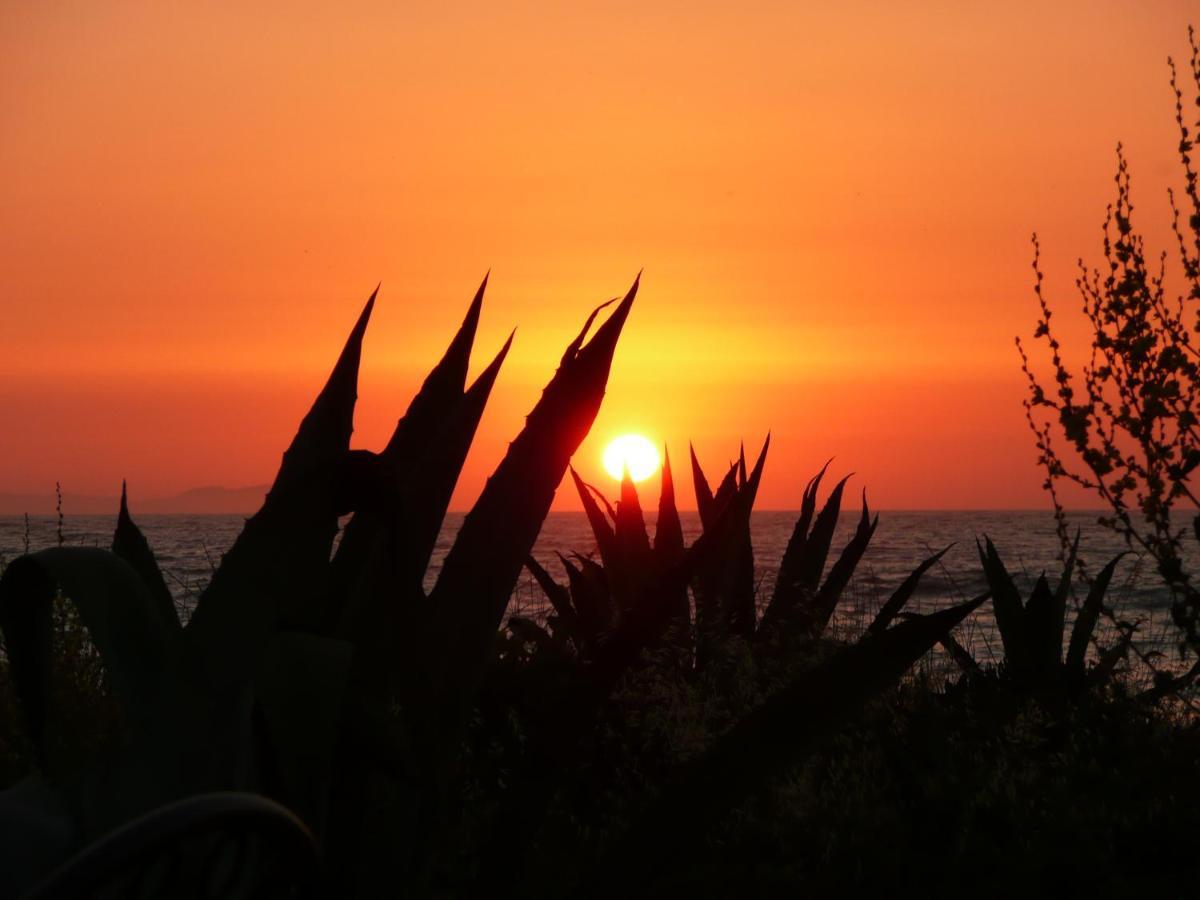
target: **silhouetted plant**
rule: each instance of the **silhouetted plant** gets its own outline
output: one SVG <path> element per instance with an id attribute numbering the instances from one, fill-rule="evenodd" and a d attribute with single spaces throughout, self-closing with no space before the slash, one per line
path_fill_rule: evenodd
<path id="1" fill-rule="evenodd" d="M 1200 645 L 1200 593 L 1183 559 L 1182 546 L 1190 531 L 1200 539 L 1200 503 L 1189 481 L 1200 460 L 1200 342 L 1200 310 L 1195 304 L 1200 298 L 1200 193 L 1193 155 L 1200 122 L 1187 115 L 1174 61 L 1169 59 L 1186 199 L 1182 210 L 1174 191 L 1169 191 L 1183 292 L 1172 298 L 1167 285 L 1165 251 L 1156 262 L 1149 258 L 1142 235 L 1134 228 L 1130 171 L 1121 146 L 1117 147 L 1116 202 L 1108 207 L 1104 223 L 1104 269 L 1088 269 L 1081 260 L 1076 284 L 1092 334 L 1090 359 L 1076 372 L 1068 365 L 1052 322 L 1052 308 L 1044 293 L 1038 240 L 1034 236 L 1035 289 L 1041 312 L 1034 337 L 1047 345 L 1053 382 L 1044 384 L 1034 372 L 1021 339 L 1016 339 L 1030 391 L 1025 410 L 1046 472 L 1045 486 L 1054 501 L 1065 555 L 1069 539 L 1057 484 L 1065 479 L 1098 496 L 1112 512 L 1100 520 L 1134 546 L 1148 553 L 1172 594 L 1172 616 L 1193 648 Z M 1195 85 L 1195 106 L 1200 108 L 1200 48 L 1191 29 L 1189 73 Z M 1190 526 L 1172 515 L 1182 504 L 1193 511 Z M 1057 435 L 1072 449 L 1067 456 L 1058 448 Z"/>
<path id="2" fill-rule="evenodd" d="M 605 666 L 619 653 L 618 675 L 640 654 L 664 641 L 684 652 L 674 659 L 686 668 L 701 668 L 729 641 L 743 638 L 759 649 L 772 649 L 782 641 L 815 642 L 823 637 L 839 602 L 878 525 L 878 516 L 871 518 L 864 491 L 862 512 L 854 534 L 826 574 L 826 565 L 838 520 L 845 479 L 838 483 L 817 515 L 817 497 L 825 467 L 805 487 L 801 512 L 783 559 L 771 598 L 760 617 L 750 533 L 750 518 L 770 443 L 766 441 L 753 468 L 748 469 L 743 451 L 713 492 L 693 451 L 692 466 L 702 534 L 694 545 L 686 548 L 679 523 L 669 454 L 665 455 L 658 517 L 653 545 L 646 528 L 636 488 L 627 474 L 615 507 L 573 472 L 575 483 L 595 539 L 598 562 L 578 553 L 560 559 L 569 583 L 561 585 L 532 557 L 525 562 L 552 606 L 545 629 L 526 618 L 509 623 L 515 634 L 539 649 L 566 650 L 595 668 Z M 888 599 L 866 633 L 880 635 L 891 625 L 914 593 L 922 576 L 944 555 L 948 547 L 920 564 Z"/>
<path id="3" fill-rule="evenodd" d="M 112 552 L 60 546 L 17 558 L 0 577 L 0 616 L 10 676 L 45 776 L 54 775 L 54 791 L 43 791 L 46 818 L 70 816 L 61 830 L 84 843 L 137 814 L 180 796 L 212 789 L 251 788 L 273 795 L 297 811 L 322 838 L 341 893 L 373 893 L 381 886 L 419 883 L 466 722 L 510 595 L 571 456 L 599 410 L 616 342 L 636 294 L 637 282 L 587 344 L 593 312 L 467 518 L 428 597 L 420 581 L 461 466 L 507 346 L 469 389 L 464 382 L 484 291 L 481 285 L 461 329 L 380 454 L 349 450 L 361 345 L 376 295 L 369 299 L 327 383 L 301 424 L 264 503 L 220 563 L 186 627 L 182 627 L 149 546 L 129 515 L 124 495 Z M 76 611 L 124 715 L 118 752 L 96 755 L 79 771 L 52 772 L 50 721 L 55 713 L 53 619 L 59 593 Z M 355 513 L 335 558 L 330 558 L 339 515 Z M 46 865 L 45 854 L 29 854 L 25 866 Z M 28 802 L 27 792 L 11 799 L 19 810 Z"/>
<path id="4" fill-rule="evenodd" d="M 603 894 L 621 883 L 639 882 L 699 838 L 716 814 L 796 761 L 807 748 L 897 679 L 987 597 L 892 626 L 920 579 L 942 553 L 925 562 L 906 579 L 859 641 L 848 646 L 820 641 L 838 601 L 877 526 L 865 504 L 856 533 L 821 581 L 840 508 L 843 479 L 812 524 L 822 471 L 806 487 L 803 507 L 774 598 L 774 618 L 758 617 L 749 522 L 769 447 L 767 442 L 751 468 L 741 452 L 714 493 L 693 452 L 691 461 L 703 533 L 690 548 L 684 545 L 675 500 L 673 473 L 666 453 L 655 535 L 651 543 L 635 486 L 626 473 L 616 507 L 576 475 L 574 480 L 594 535 L 599 562 L 580 554 L 560 558 L 569 582 L 560 586 L 534 558 L 526 562 L 553 608 L 544 628 L 524 618 L 509 622 L 516 644 L 507 655 L 553 666 L 559 679 L 575 677 L 580 688 L 561 693 L 549 732 L 527 734 L 525 776 L 508 791 L 515 801 L 492 853 L 515 866 L 530 844 L 514 835 L 534 832 L 558 785 L 553 773 L 573 767 L 595 726 L 592 712 L 640 665 L 675 671 L 687 679 L 724 666 L 742 650 L 763 661 L 766 684 L 755 689 L 752 706 L 739 708 L 731 724 L 699 757 L 668 777 L 667 792 L 614 848 L 586 893 Z M 696 615 L 689 618 L 689 587 Z"/>
<path id="5" fill-rule="evenodd" d="M 1045 694 L 1056 693 L 1076 695 L 1089 688 L 1102 686 L 1110 680 L 1118 663 L 1126 657 L 1131 641 L 1129 635 L 1122 635 L 1114 645 L 1100 650 L 1094 665 L 1087 669 L 1087 656 L 1115 569 L 1125 554 L 1119 555 L 1106 564 L 1092 581 L 1086 597 L 1076 611 L 1065 653 L 1066 617 L 1072 582 L 1075 573 L 1079 535 L 1070 547 L 1065 567 L 1053 590 L 1044 572 L 1039 576 L 1027 601 L 1022 601 L 1019 590 L 989 537 L 977 548 L 989 587 L 996 624 L 1003 644 L 1002 675 L 1019 688 Z M 962 648 L 951 652 L 969 675 L 981 670 L 977 662 L 963 656 Z"/>

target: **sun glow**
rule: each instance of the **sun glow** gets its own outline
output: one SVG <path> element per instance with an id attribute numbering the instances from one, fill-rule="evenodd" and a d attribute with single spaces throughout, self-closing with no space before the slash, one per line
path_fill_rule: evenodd
<path id="1" fill-rule="evenodd" d="M 613 479 L 621 480 L 626 469 L 634 482 L 640 482 L 650 477 L 659 467 L 660 459 L 656 446 L 648 439 L 642 435 L 628 434 L 613 439 L 606 447 L 603 456 L 603 464 L 606 471 Z"/>

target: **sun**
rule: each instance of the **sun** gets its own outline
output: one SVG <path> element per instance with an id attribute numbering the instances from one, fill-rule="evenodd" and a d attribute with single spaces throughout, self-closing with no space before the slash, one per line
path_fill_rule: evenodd
<path id="1" fill-rule="evenodd" d="M 603 465 L 608 474 L 615 479 L 621 480 L 626 469 L 634 482 L 640 482 L 650 477 L 659 468 L 660 459 L 656 446 L 646 437 L 636 434 L 626 434 L 613 439 L 606 447 L 603 456 Z"/>

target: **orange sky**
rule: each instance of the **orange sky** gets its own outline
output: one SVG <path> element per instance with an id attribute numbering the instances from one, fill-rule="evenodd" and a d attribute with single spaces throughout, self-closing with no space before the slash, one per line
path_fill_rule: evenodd
<path id="1" fill-rule="evenodd" d="M 598 422 L 576 460 L 586 476 L 604 483 L 599 449 L 615 433 L 640 430 L 684 459 L 689 436 L 711 469 L 770 429 L 774 439 L 760 506 L 795 507 L 808 474 L 830 455 L 884 508 L 1040 507 L 1045 504 L 1020 403 L 1024 392 L 1012 338 L 1033 328 L 1029 232 L 1040 231 L 1052 295 L 1074 310 L 1070 268 L 1078 255 L 1096 259 L 1118 138 L 1127 144 L 1140 220 L 1161 246 L 1175 139 L 1165 57 L 1185 53 L 1189 2 L 721 4 L 283 3 L 250 15 L 241 4 L 79 3 L 0 5 L 0 491 L 114 493 L 123 475 L 142 496 L 168 495 L 197 485 L 266 483 L 370 289 L 384 283 L 365 349 L 356 444 L 378 448 L 455 327 L 483 271 L 493 269 L 476 358 L 482 366 L 515 324 L 518 335 L 455 498 L 456 509 L 472 501 L 592 304 L 624 291 L 640 266 L 646 271 Z"/>

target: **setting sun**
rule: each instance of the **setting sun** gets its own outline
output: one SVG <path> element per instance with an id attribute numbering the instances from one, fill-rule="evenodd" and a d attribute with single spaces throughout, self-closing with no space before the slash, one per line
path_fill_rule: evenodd
<path id="1" fill-rule="evenodd" d="M 660 459 L 656 446 L 648 439 L 642 435 L 626 434 L 613 439 L 606 447 L 603 457 L 604 468 L 612 478 L 620 480 L 627 468 L 633 481 L 640 482 L 650 477 L 659 467 Z"/>

